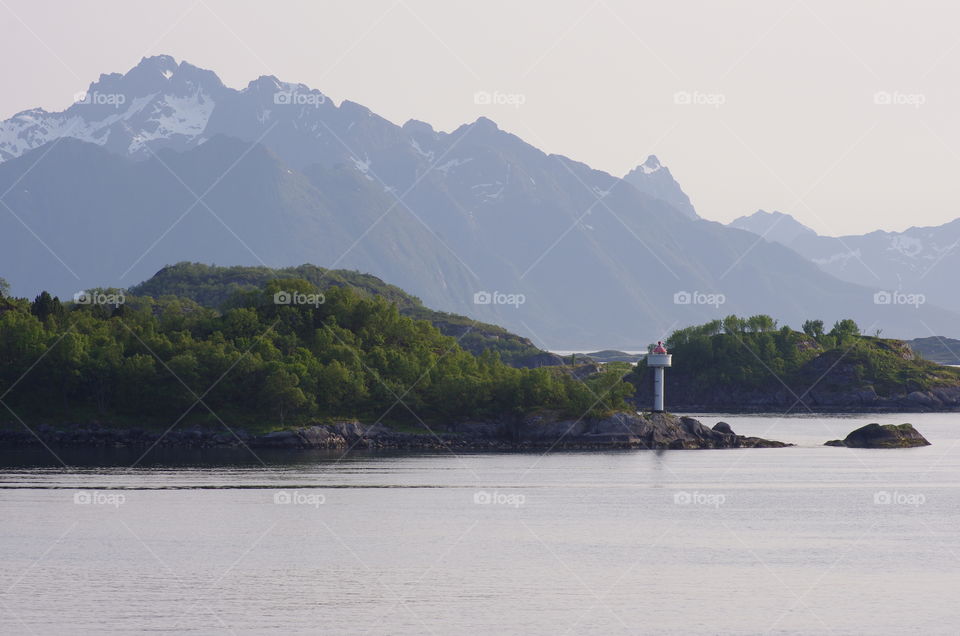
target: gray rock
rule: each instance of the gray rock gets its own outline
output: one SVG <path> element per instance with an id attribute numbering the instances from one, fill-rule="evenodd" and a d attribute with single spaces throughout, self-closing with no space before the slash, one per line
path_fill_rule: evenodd
<path id="1" fill-rule="evenodd" d="M 942 387 L 932 389 L 931 393 L 944 404 L 953 407 L 960 406 L 960 387 Z"/>
<path id="2" fill-rule="evenodd" d="M 342 421 L 334 423 L 331 427 L 332 431 L 346 439 L 353 440 L 364 436 L 366 429 L 360 422 L 354 420 L 352 421 Z"/>
<path id="3" fill-rule="evenodd" d="M 914 391 L 908 394 L 905 398 L 909 401 L 925 407 L 934 408 L 942 406 L 942 402 L 931 392 Z"/>
<path id="4" fill-rule="evenodd" d="M 714 425 L 713 430 L 720 433 L 728 435 L 733 435 L 735 434 L 728 423 L 721 421 Z"/>
<path id="5" fill-rule="evenodd" d="M 580 444 L 589 445 L 601 444 L 620 445 L 638 448 L 669 449 L 735 448 L 746 447 L 782 447 L 787 445 L 780 442 L 745 437 L 710 429 L 694 418 L 677 416 L 667 413 L 634 414 L 620 412 L 601 419 L 579 420 L 552 420 L 542 415 L 528 419 L 520 426 L 520 442 L 531 442 L 576 445 Z"/>
<path id="6" fill-rule="evenodd" d="M 332 431 L 329 427 L 323 426 L 311 426 L 298 431 L 301 444 L 306 447 L 321 448 L 327 448 L 342 442 L 343 438 Z"/>
<path id="7" fill-rule="evenodd" d="M 828 446 L 875 449 L 880 448 L 904 448 L 931 445 L 911 424 L 893 425 L 880 425 L 876 423 L 872 423 L 853 431 L 843 440 L 831 440 L 824 444 Z"/>
<path id="8" fill-rule="evenodd" d="M 301 446 L 301 440 L 296 431 L 278 431 L 265 434 L 255 438 L 251 442 L 251 446 L 264 447 L 295 448 Z"/>

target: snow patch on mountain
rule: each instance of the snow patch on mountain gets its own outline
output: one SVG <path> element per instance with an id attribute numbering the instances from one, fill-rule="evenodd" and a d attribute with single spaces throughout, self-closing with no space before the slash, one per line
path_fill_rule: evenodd
<path id="1" fill-rule="evenodd" d="M 440 172 L 446 177 L 451 169 L 452 169 L 470 162 L 473 158 L 469 158 L 463 159 L 455 158 L 439 166 L 436 166 L 435 169 Z"/>
<path id="2" fill-rule="evenodd" d="M 132 99 L 124 110 L 117 109 L 107 115 L 95 118 L 84 116 L 85 104 L 77 104 L 62 113 L 49 113 L 40 109 L 20 113 L 10 119 L 0 123 L 0 160 L 10 159 L 58 138 L 69 137 L 103 146 L 110 137 L 111 129 L 119 123 L 133 132 L 127 151 L 132 154 L 141 151 L 146 143 L 159 139 L 166 139 L 180 134 L 191 140 L 198 137 L 205 129 L 216 103 L 199 88 L 195 93 L 185 96 L 149 94 Z M 131 125 L 130 121 L 148 113 L 143 120 Z M 104 109 L 96 109 L 97 114 L 102 114 Z"/>
<path id="3" fill-rule="evenodd" d="M 364 161 L 352 155 L 350 158 L 357 170 L 363 174 L 367 179 L 372 181 L 373 177 L 369 173 L 371 161 L 367 156 Z"/>
<path id="4" fill-rule="evenodd" d="M 889 249 L 909 258 L 917 258 L 924 250 L 924 243 L 919 239 L 901 234 L 892 236 Z"/>
<path id="5" fill-rule="evenodd" d="M 411 145 L 418 154 L 423 157 L 432 162 L 434 158 L 434 151 L 424 151 L 416 140 L 411 140 Z"/>
<path id="6" fill-rule="evenodd" d="M 593 193 L 599 198 L 603 198 L 607 196 L 610 191 L 609 189 L 605 190 L 597 186 L 593 186 L 592 189 Z"/>
<path id="7" fill-rule="evenodd" d="M 175 135 L 182 135 L 192 140 L 197 137 L 204 131 L 215 106 L 214 101 L 199 89 L 193 95 L 182 97 L 167 95 L 154 103 L 151 115 L 138 133 L 134 135 L 128 148 L 128 152 L 135 153 L 141 150 L 145 143 L 158 139 L 167 139 Z"/>
<path id="8" fill-rule="evenodd" d="M 76 105 L 63 113 L 49 113 L 41 109 L 22 112 L 10 119 L 0 123 L 0 160 L 10 159 L 58 138 L 69 137 L 103 146 L 109 138 L 110 128 L 118 122 L 128 120 L 138 114 L 155 94 L 133 99 L 124 112 L 118 110 L 107 116 L 96 120 L 85 119 L 75 110 L 85 105 Z"/>
<path id="9" fill-rule="evenodd" d="M 19 155 L 75 128 L 83 122 L 79 118 L 59 116 L 54 116 L 41 109 L 37 109 L 19 113 L 10 119 L 0 123 L 0 159 L 5 160 Z"/>
<path id="10" fill-rule="evenodd" d="M 850 261 L 855 260 L 859 261 L 862 256 L 859 249 L 846 252 L 837 253 L 825 258 L 812 258 L 811 260 L 818 265 L 827 265 L 838 264 L 842 267 L 846 267 Z"/>

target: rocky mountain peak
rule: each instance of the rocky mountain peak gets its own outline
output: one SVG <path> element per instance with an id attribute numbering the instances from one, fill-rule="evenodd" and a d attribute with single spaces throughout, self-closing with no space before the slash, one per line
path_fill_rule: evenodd
<path id="1" fill-rule="evenodd" d="M 650 174 L 663 168 L 659 160 L 656 156 L 651 154 L 648 157 L 645 162 L 639 165 L 638 169 L 642 171 L 646 174 Z"/>
<path id="2" fill-rule="evenodd" d="M 645 161 L 626 174 L 623 179 L 645 194 L 667 203 L 687 218 L 695 219 L 699 217 L 689 198 L 666 166 L 663 166 L 657 156 L 650 154 Z"/>

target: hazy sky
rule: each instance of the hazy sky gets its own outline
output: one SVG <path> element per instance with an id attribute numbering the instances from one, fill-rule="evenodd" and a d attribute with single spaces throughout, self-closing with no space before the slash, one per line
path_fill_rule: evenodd
<path id="1" fill-rule="evenodd" d="M 813 1 L 696 2 L 564 1 L 520 2 L 384 1 L 309 2 L 196 0 L 68 2 L 0 0 L 3 65 L 0 118 L 36 106 L 59 111 L 102 72 L 125 72 L 143 56 L 165 53 L 215 71 L 227 85 L 239 88 L 263 73 L 307 84 L 336 99 L 357 101 L 398 124 L 415 117 L 446 131 L 483 114 L 547 152 L 561 153 L 620 176 L 653 152 L 670 167 L 704 218 L 726 222 L 760 208 L 788 212 L 820 232 L 833 235 L 943 223 L 960 216 L 960 5 L 954 2 Z M 474 104 L 476 91 L 498 92 L 506 103 Z"/>

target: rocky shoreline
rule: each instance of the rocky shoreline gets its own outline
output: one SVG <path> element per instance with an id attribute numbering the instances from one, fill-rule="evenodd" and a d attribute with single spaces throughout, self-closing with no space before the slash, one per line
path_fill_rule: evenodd
<path id="1" fill-rule="evenodd" d="M 274 449 L 326 449 L 339 450 L 366 449 L 496 451 L 527 450 L 687 449 L 758 448 L 780 448 L 791 444 L 737 435 L 724 422 L 710 428 L 693 418 L 664 413 L 640 414 L 623 412 L 605 418 L 580 420 L 557 418 L 548 414 L 493 422 L 481 421 L 462 422 L 433 430 L 435 434 L 400 432 L 379 424 L 368 426 L 356 421 L 346 421 L 253 435 L 239 429 L 234 434 L 225 430 L 176 430 L 168 432 L 110 428 L 98 426 L 42 427 L 35 430 L 36 435 L 28 430 L 0 430 L 0 448 L 15 448 L 45 445 L 52 447 L 110 447 L 219 448 L 242 447 Z"/>

